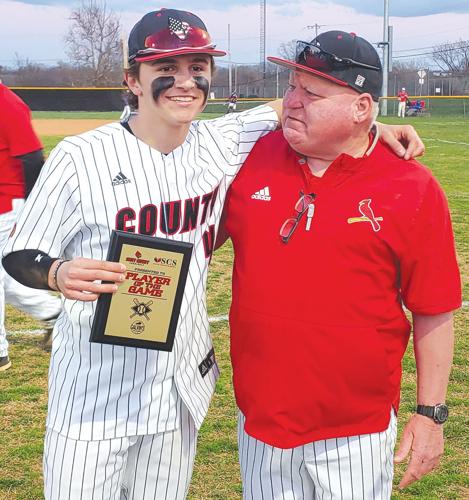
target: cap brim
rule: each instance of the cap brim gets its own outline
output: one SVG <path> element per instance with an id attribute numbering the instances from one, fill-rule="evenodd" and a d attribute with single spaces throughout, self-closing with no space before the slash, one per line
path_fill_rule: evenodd
<path id="1" fill-rule="evenodd" d="M 331 81 L 339 85 L 344 86 L 349 86 L 349 84 L 330 75 L 303 65 L 287 60 L 275 57 L 270 56 L 266 58 L 270 62 L 286 67 L 290 69 L 303 71 L 312 74 L 316 75 Z"/>
<path id="2" fill-rule="evenodd" d="M 172 51 L 161 52 L 149 54 L 142 56 L 137 56 L 134 60 L 138 62 L 143 62 L 166 58 L 180 55 L 193 54 L 207 54 L 216 57 L 226 56 L 226 52 L 218 50 L 212 49 L 200 49 L 182 48 L 180 49 L 176 49 Z"/>

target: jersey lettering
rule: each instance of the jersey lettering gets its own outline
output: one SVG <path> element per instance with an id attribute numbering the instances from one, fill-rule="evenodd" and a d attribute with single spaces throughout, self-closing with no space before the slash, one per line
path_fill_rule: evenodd
<path id="1" fill-rule="evenodd" d="M 142 207 L 138 212 L 130 207 L 125 207 L 119 210 L 116 216 L 116 223 L 115 228 L 118 230 L 147 235 L 151 236 L 155 235 L 158 229 L 164 234 L 171 235 L 188 232 L 196 229 L 199 225 L 203 225 L 207 221 L 207 217 L 211 216 L 213 212 L 219 188 L 217 187 L 213 192 L 205 194 L 201 197 L 189 198 L 183 201 L 179 200 L 159 203 L 159 206 L 152 204 L 148 204 Z M 208 235 L 205 244 L 206 253 L 210 256 L 213 250 L 213 243 Z"/>
<path id="2" fill-rule="evenodd" d="M 162 204 L 162 209 L 160 215 L 160 228 L 162 232 L 168 235 L 172 235 L 178 232 L 180 226 L 181 218 L 181 201 L 179 200 Z"/>
<path id="3" fill-rule="evenodd" d="M 214 225 L 210 225 L 208 229 L 204 232 L 203 237 L 203 241 L 205 254 L 206 258 L 211 258 L 213 252 L 215 239 L 215 227 Z"/>
<path id="4" fill-rule="evenodd" d="M 193 199 L 187 199 L 185 202 L 185 208 L 184 213 L 183 226 L 181 232 L 186 232 L 194 229 L 197 225 L 197 220 L 199 211 L 200 201 L 200 197 L 197 197 Z"/>
<path id="5" fill-rule="evenodd" d="M 213 196 L 213 192 L 211 193 L 205 194 L 202 198 L 203 211 L 202 212 L 201 224 L 204 224 L 206 220 L 208 209 Z"/>
<path id="6" fill-rule="evenodd" d="M 135 227 L 132 223 L 135 219 L 136 215 L 134 210 L 130 207 L 126 207 L 118 211 L 116 218 L 116 229 L 120 230 L 135 233 Z"/>
<path id="7" fill-rule="evenodd" d="M 151 236 L 155 234 L 156 230 L 157 213 L 158 211 L 156 205 L 150 204 L 145 206 L 140 210 L 139 217 L 139 234 L 147 235 Z"/>

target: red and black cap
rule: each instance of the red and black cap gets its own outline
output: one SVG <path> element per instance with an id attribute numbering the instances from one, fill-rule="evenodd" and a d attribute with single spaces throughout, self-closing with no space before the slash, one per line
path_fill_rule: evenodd
<path id="1" fill-rule="evenodd" d="M 275 57 L 267 57 L 269 61 L 291 69 L 299 70 L 314 74 L 327 79 L 339 85 L 348 86 L 361 93 L 369 93 L 375 101 L 379 101 L 382 91 L 383 72 L 380 59 L 376 50 L 369 42 L 353 33 L 348 33 L 341 31 L 329 31 L 320 34 L 309 43 L 301 41 L 297 42 L 295 62 Z"/>
<path id="2" fill-rule="evenodd" d="M 215 49 L 215 45 L 212 41 L 205 25 L 199 17 L 189 12 L 173 9 L 160 9 L 146 14 L 133 28 L 130 34 L 128 43 L 129 51 L 129 62 L 137 61 L 142 62 L 173 56 L 187 54 L 208 54 L 214 56 L 225 56 L 225 52 Z"/>

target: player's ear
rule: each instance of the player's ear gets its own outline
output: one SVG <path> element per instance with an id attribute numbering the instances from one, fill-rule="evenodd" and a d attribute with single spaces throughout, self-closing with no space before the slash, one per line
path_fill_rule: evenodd
<path id="1" fill-rule="evenodd" d="M 139 80 L 139 63 L 134 64 L 136 65 L 132 65 L 127 69 L 125 70 L 124 75 L 124 79 L 126 84 L 128 88 L 133 94 L 137 96 L 142 95 L 142 92 Z"/>
<path id="2" fill-rule="evenodd" d="M 367 93 L 359 94 L 353 104 L 353 116 L 355 124 L 360 124 L 366 121 L 368 121 L 373 109 L 373 103 L 372 96 Z"/>

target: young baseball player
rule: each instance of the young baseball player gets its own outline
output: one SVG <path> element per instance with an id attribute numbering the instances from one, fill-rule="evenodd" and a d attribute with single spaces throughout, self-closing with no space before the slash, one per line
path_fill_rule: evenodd
<path id="1" fill-rule="evenodd" d="M 49 399 L 44 457 L 45 495 L 47 499 L 107 498 L 164 499 L 185 498 L 192 470 L 198 430 L 207 411 L 218 374 L 208 323 L 205 294 L 208 266 L 226 190 L 257 139 L 278 126 L 277 113 L 268 105 L 213 121 L 193 121 L 206 104 L 212 75 L 213 57 L 226 55 L 215 47 L 202 20 L 187 11 L 164 9 L 145 15 L 134 27 L 129 37 L 129 70 L 126 81 L 138 104 L 138 114 L 127 123 L 114 123 L 63 141 L 52 152 L 20 218 L 6 250 L 5 267 L 25 284 L 59 290 L 67 300 L 54 333 L 49 382 Z M 112 228 L 192 243 L 194 247 L 172 352 L 166 352 L 89 343 L 90 330 L 98 294 L 115 291 L 125 269 L 118 263 L 105 262 Z M 117 284 L 100 284 L 94 280 L 107 280 Z"/>
<path id="2" fill-rule="evenodd" d="M 135 97 L 139 112 L 127 123 L 114 123 L 61 142 L 50 156 L 5 251 L 4 267 L 21 281 L 40 287 L 59 290 L 67 300 L 54 332 L 49 382 L 49 402 L 44 457 L 45 499 L 86 498 L 182 499 L 186 495 L 192 470 L 198 430 L 205 416 L 218 374 L 208 323 L 205 297 L 207 270 L 227 189 L 256 140 L 277 127 L 277 113 L 267 105 L 212 121 L 192 121 L 205 105 L 212 75 L 213 57 L 225 55 L 214 46 L 202 20 L 187 11 L 165 9 L 145 15 L 134 27 L 129 37 L 128 87 Z M 125 269 L 119 264 L 105 261 L 112 228 L 193 243 L 193 251 L 173 351 L 166 352 L 89 343 L 89 337 L 97 296 L 116 291 Z"/>
<path id="3" fill-rule="evenodd" d="M 26 104 L 6 86 L 0 83 L 0 107 L 2 111 L 0 118 L 0 245 L 3 246 L 13 228 L 18 214 L 24 203 L 24 198 L 28 196 L 39 174 L 44 162 L 42 146 L 32 127 L 30 110 Z M 61 302 L 59 298 L 45 291 L 28 288 L 22 285 L 3 272 L 0 265 L 0 372 L 9 368 L 12 364 L 8 355 L 8 344 L 4 324 L 4 310 L 5 302 L 11 304 L 38 319 L 46 322 L 51 331 L 50 323 L 54 322 L 61 309 Z"/>
<path id="4" fill-rule="evenodd" d="M 412 312 L 413 338 L 417 370 L 417 409 L 405 428 L 396 460 L 401 462 L 410 453 L 409 466 L 399 486 L 405 487 L 437 467 L 443 450 L 443 424 L 448 415 L 445 399 L 453 351 L 452 311 L 461 305 L 461 290 L 450 217 L 444 193 L 429 170 L 416 162 L 405 162 L 395 156 L 380 140 L 372 125 L 382 87 L 382 71 L 379 57 L 372 45 L 359 36 L 338 31 L 324 32 L 310 43 L 298 42 L 295 61 L 268 59 L 292 70 L 283 102 L 282 129 L 260 139 L 231 187 L 226 206 L 226 227 L 234 246 L 233 299 L 230 311 L 231 349 L 235 395 L 241 412 L 239 422 L 239 451 L 245 499 L 390 499 L 392 487 L 396 417 L 400 396 L 401 364 L 411 330 L 402 303 Z"/>
<path id="5" fill-rule="evenodd" d="M 407 92 L 405 88 L 403 87 L 399 92 L 397 98 L 398 96 L 398 117 L 405 118 L 405 114 L 407 102 L 409 97 Z"/>
<path id="6" fill-rule="evenodd" d="M 236 109 L 238 97 L 236 92 L 233 92 L 229 98 L 228 104 L 227 113 L 234 112 L 236 111 Z"/>

